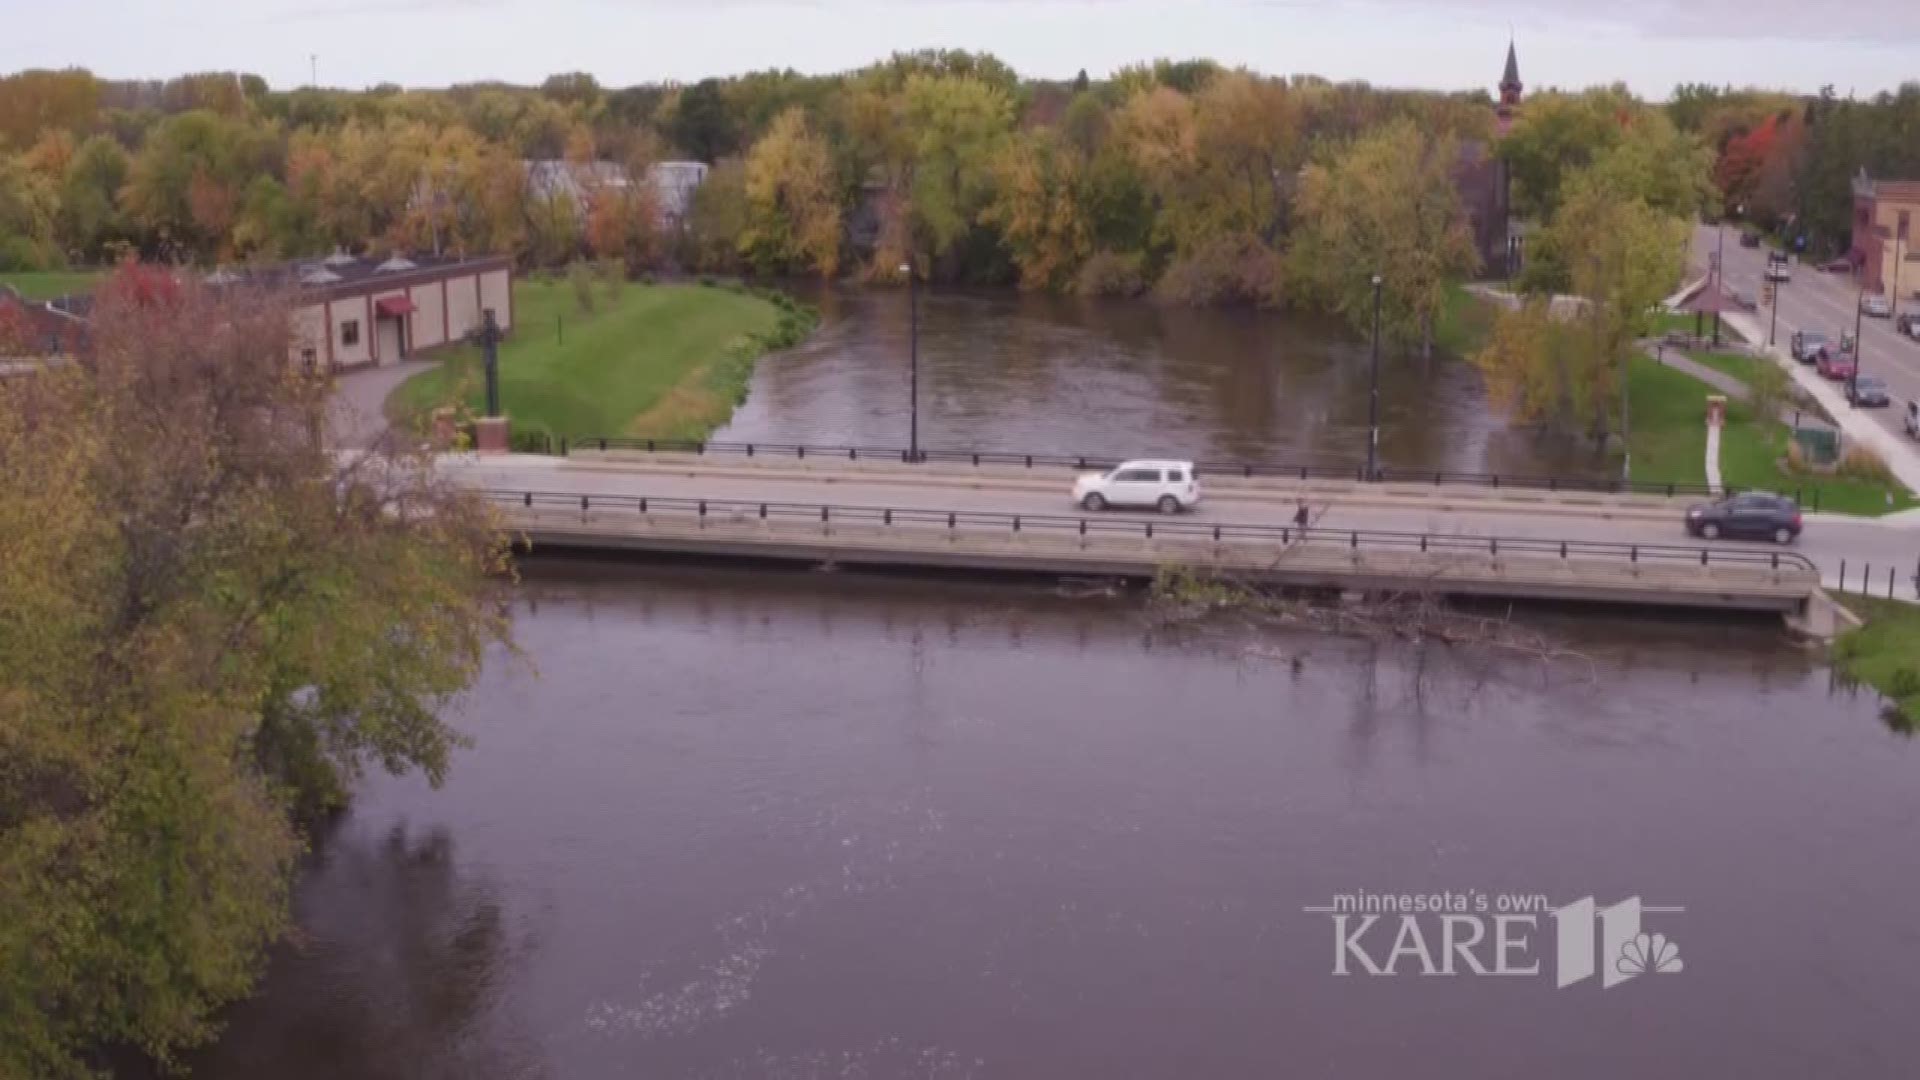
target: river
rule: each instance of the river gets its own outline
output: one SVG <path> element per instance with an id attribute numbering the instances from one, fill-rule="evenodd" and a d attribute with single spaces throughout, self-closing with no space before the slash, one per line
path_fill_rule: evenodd
<path id="1" fill-rule="evenodd" d="M 1359 465 L 1366 456 L 1370 378 L 1368 342 L 1339 323 L 1292 314 L 1172 307 L 1140 302 L 1098 301 L 1009 292 L 923 289 L 918 300 L 922 447 Z M 804 345 L 760 361 L 746 402 L 715 440 L 905 446 L 908 440 L 911 379 L 909 298 L 903 290 L 795 286 L 796 294 L 821 308 L 822 326 Z M 1479 376 L 1467 363 L 1437 356 L 1429 361 L 1388 352 L 1381 357 L 1381 462 L 1386 465 L 1471 472 L 1591 474 L 1604 468 L 1588 451 L 1513 429 L 1488 403 Z"/>
<path id="2" fill-rule="evenodd" d="M 195 1070 L 209 1080 L 445 1078 L 799 1078 L 1682 1077 L 1887 1077 L 1912 1074 L 1919 876 L 1920 750 L 1772 626 L 1531 615 L 1582 655 L 1559 662 L 1301 634 L 1155 629 L 1135 598 L 1066 599 L 1030 585 L 581 562 L 533 562 L 513 601 L 524 662 L 496 654 L 452 714 L 475 741 L 438 792 L 417 778 L 367 777 L 351 812 L 320 842 L 295 896 L 300 931 Z M 1551 931 L 1534 942 L 1537 976 L 1336 975 L 1330 897 L 1356 892 L 1508 894 L 1685 909 L 1644 914 L 1685 965 L 1603 989 L 1597 977 L 1556 990 Z"/>

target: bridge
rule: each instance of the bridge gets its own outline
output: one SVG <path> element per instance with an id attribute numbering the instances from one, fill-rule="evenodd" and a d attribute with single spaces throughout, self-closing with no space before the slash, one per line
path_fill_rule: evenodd
<path id="1" fill-rule="evenodd" d="M 1080 459 L 966 454 L 908 463 L 896 452 L 837 448 L 622 447 L 573 444 L 570 455 L 457 456 L 446 467 L 466 483 L 488 490 L 509 522 L 537 546 L 698 553 L 848 565 L 961 567 L 1140 578 L 1174 562 L 1305 587 L 1801 612 L 1823 585 L 1914 599 L 1920 532 L 1909 525 L 1812 514 L 1800 546 L 1688 542 L 1679 523 L 1690 496 L 1681 489 L 1533 478 L 1468 478 L 1428 472 L 1369 482 L 1344 469 L 1201 465 L 1207 501 L 1192 515 L 1085 514 L 1065 494 Z M 1297 498 L 1308 498 L 1315 519 L 1304 534 L 1290 524 Z"/>

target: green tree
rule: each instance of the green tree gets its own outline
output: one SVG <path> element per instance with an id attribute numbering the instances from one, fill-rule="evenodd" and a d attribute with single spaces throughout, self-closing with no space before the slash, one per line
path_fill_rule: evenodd
<path id="1" fill-rule="evenodd" d="M 1022 287 L 1058 291 L 1068 288 L 1093 249 L 1093 234 L 1084 212 L 1086 198 L 1082 190 L 1086 165 L 1079 150 L 1066 143 L 1052 130 L 1042 129 L 1021 134 L 1005 147 L 995 165 L 996 192 L 983 217 L 998 227 L 1018 269 Z"/>
<path id="2" fill-rule="evenodd" d="M 80 145 L 66 171 L 60 190 L 59 231 L 61 243 L 85 260 L 99 259 L 107 242 L 131 239 L 129 226 L 119 204 L 120 193 L 126 182 L 130 165 L 128 157 L 116 141 L 104 136 L 94 136 Z"/>
<path id="3" fill-rule="evenodd" d="M 1531 96 L 1509 135 L 1500 141 L 1498 151 L 1509 167 L 1514 187 L 1514 208 L 1519 215 L 1545 221 L 1558 208 L 1563 177 L 1590 164 L 1595 157 L 1618 142 L 1627 121 L 1641 106 L 1621 87 L 1575 94 L 1548 93 Z"/>
<path id="4" fill-rule="evenodd" d="M 673 106 L 667 132 L 671 140 L 684 152 L 694 159 L 710 163 L 735 152 L 739 146 L 738 130 L 727 103 L 721 81 L 714 79 L 705 79 L 681 92 Z"/>
<path id="5" fill-rule="evenodd" d="M 155 131 L 132 164 L 125 196 L 127 209 L 134 221 L 145 229 L 157 245 L 204 258 L 215 257 L 229 245 L 241 194 L 254 175 L 275 171 L 275 141 L 267 130 L 205 110 L 194 110 L 167 119 Z"/>
<path id="6" fill-rule="evenodd" d="M 756 142 L 746 158 L 745 194 L 748 206 L 748 225 L 739 238 L 740 253 L 761 273 L 781 273 L 805 270 L 830 278 L 838 267 L 841 236 L 839 187 L 826 141 L 812 130 L 804 112 L 795 107 L 781 114 L 762 138 Z"/>
<path id="7" fill-rule="evenodd" d="M 1389 342 L 1430 354 L 1437 320 L 1448 286 L 1474 273 L 1479 261 L 1451 174 L 1459 152 L 1451 138 L 1429 136 L 1408 119 L 1391 122 L 1355 140 L 1324 163 L 1310 166 L 1301 190 L 1292 258 L 1295 275 L 1308 293 L 1361 329 L 1371 325 L 1375 274 L 1380 278 L 1382 332 Z"/>
<path id="8" fill-rule="evenodd" d="M 45 177 L 27 167 L 21 159 L 0 155 L 0 270 L 40 270 L 59 264 L 58 253 L 54 241 L 55 220 L 58 208 L 55 190 Z"/>
<path id="9" fill-rule="evenodd" d="M 936 260 L 948 258 L 967 239 L 992 196 L 991 165 L 1011 134 L 1013 110 L 1010 98 L 997 86 L 973 77 L 913 75 L 908 78 L 904 93 L 907 124 L 914 137 L 911 201 L 916 233 Z"/>
<path id="10" fill-rule="evenodd" d="M 268 946 L 287 925 L 287 889 L 308 817 L 340 804 L 350 778 L 368 765 L 442 778 L 460 738 L 436 710 L 475 675 L 485 649 L 507 635 L 488 576 L 503 569 L 504 550 L 483 504 L 435 479 L 426 459 L 371 457 L 343 464 L 325 446 L 327 386 L 292 370 L 287 308 L 264 300 L 213 300 L 189 280 L 128 270 L 98 292 L 93 355 L 75 365 L 0 385 L 0 461 L 34 460 L 33 470 L 0 469 L 0 768 L 0 1076 L 82 1077 L 99 1047 L 132 1046 L 166 1063 L 213 1034 L 217 1009 L 249 991 Z"/>

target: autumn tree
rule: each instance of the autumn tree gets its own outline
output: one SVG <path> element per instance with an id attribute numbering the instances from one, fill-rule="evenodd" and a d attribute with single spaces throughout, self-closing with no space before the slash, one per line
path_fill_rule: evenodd
<path id="1" fill-rule="evenodd" d="M 325 445 L 327 388 L 288 364 L 288 308 L 269 297 L 211 297 L 191 281 L 145 271 L 116 278 L 97 294 L 94 347 L 79 363 L 0 383 L 0 771 L 0 1076 L 87 1077 L 98 1047 L 133 1047 L 166 1063 L 214 1034 L 217 1009 L 250 991 L 267 947 L 288 926 L 288 890 L 306 821 L 341 802 L 354 775 L 368 766 L 443 778 L 461 738 L 438 709 L 475 676 L 486 648 L 507 634 L 489 576 L 502 569 L 503 548 L 484 504 L 435 476 L 430 462 L 399 449 L 342 462 Z"/>
<path id="2" fill-rule="evenodd" d="M 660 258 L 662 240 L 657 224 L 658 211 L 651 190 L 643 183 L 637 182 L 618 187 L 601 189 L 592 199 L 587 222 L 587 246 L 597 258 L 615 261 L 628 276 L 636 276 Z"/>
<path id="3" fill-rule="evenodd" d="M 838 267 L 841 239 L 839 188 L 828 144 L 811 127 L 804 113 L 797 108 L 784 111 L 747 154 L 745 184 L 748 223 L 738 242 L 741 255 L 761 273 L 781 273 L 804 270 L 830 278 Z"/>
<path id="4" fill-rule="evenodd" d="M 118 201 L 130 168 L 129 159 L 116 141 L 104 136 L 96 136 L 88 139 L 78 147 L 62 178 L 59 196 L 58 234 L 63 245 L 83 260 L 99 260 L 108 243 L 130 239 L 130 227 Z"/>
<path id="5" fill-rule="evenodd" d="M 1429 136 L 1409 120 L 1398 120 L 1372 131 L 1308 170 L 1300 193 L 1292 266 L 1303 291 L 1363 330 L 1371 325 L 1374 301 L 1373 277 L 1379 275 L 1382 334 L 1389 342 L 1430 354 L 1447 287 L 1476 271 L 1479 257 L 1452 177 L 1459 150 L 1450 138 Z"/>
<path id="6" fill-rule="evenodd" d="M 1085 260 L 1093 254 L 1093 232 L 1083 212 L 1085 164 L 1083 152 L 1049 129 L 1024 132 L 1007 146 L 995 163 L 995 197 L 982 216 L 997 227 L 1019 270 L 1021 287 L 1057 291 L 1070 287 Z"/>
<path id="7" fill-rule="evenodd" d="M 274 171 L 275 143 L 266 130 L 201 109 L 171 117 L 157 128 L 132 164 L 126 190 L 126 208 L 136 224 L 144 228 L 158 245 L 183 249 L 186 253 L 208 258 L 220 255 L 227 246 L 243 190 L 256 174 Z"/>
<path id="8" fill-rule="evenodd" d="M 0 155 L 0 270 L 42 270 L 59 263 L 59 253 L 53 241 L 57 204 L 54 187 L 46 178 L 28 167 L 21 159 Z"/>
<path id="9" fill-rule="evenodd" d="M 905 116 L 914 139 L 910 193 L 916 238 L 925 245 L 923 250 L 935 260 L 948 259 L 967 241 L 992 197 L 992 163 L 1010 136 L 1013 113 L 1011 98 L 994 83 L 972 77 L 913 74 L 904 87 Z"/>

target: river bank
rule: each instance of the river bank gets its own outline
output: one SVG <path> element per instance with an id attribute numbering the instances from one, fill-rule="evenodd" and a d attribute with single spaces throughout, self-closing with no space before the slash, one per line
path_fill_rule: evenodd
<path id="1" fill-rule="evenodd" d="M 662 284 L 535 278 L 516 285 L 517 325 L 499 350 L 500 395 L 518 441 L 595 434 L 698 440 L 726 422 L 745 393 L 755 362 L 768 352 L 800 343 L 818 322 L 818 314 L 781 294 L 716 283 Z M 475 413 L 485 404 L 479 348 L 465 345 L 451 352 L 438 367 L 410 378 L 389 396 L 386 413 L 397 423 L 407 423 L 433 408 L 456 401 Z"/>

